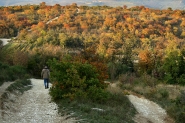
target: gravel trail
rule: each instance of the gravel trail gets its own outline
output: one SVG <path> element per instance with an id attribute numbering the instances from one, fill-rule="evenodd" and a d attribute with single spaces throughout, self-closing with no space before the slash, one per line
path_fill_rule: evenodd
<path id="1" fill-rule="evenodd" d="M 162 108 L 157 104 L 151 101 L 141 97 L 139 97 L 132 95 L 128 95 L 128 97 L 130 101 L 134 106 L 136 109 L 138 113 L 135 117 L 134 120 L 137 123 L 174 123 L 172 119 L 170 119 L 165 110 Z"/>
<path id="2" fill-rule="evenodd" d="M 14 109 L 14 110 L 10 112 L 6 111 L 8 112 L 6 116 L 5 114 L 4 116 L 1 123 L 72 123 L 76 121 L 74 119 L 66 118 L 69 116 L 59 116 L 57 108 L 58 108 L 56 104 L 53 102 L 51 102 L 51 98 L 49 94 L 48 95 L 49 89 L 45 89 L 44 85 L 43 80 L 39 79 L 31 79 L 32 85 L 33 83 L 33 88 L 25 92 L 24 93 L 24 94 L 13 101 L 13 103 L 9 102 L 9 104 L 7 104 L 12 106 L 10 107 Z M 1 121 L 1 117 L 0 119 Z"/>
<path id="3" fill-rule="evenodd" d="M 130 101 L 134 106 L 138 113 L 137 113 L 133 119 L 136 123 L 174 123 L 174 122 L 168 115 L 164 109 L 159 106 L 159 105 L 154 102 L 147 99 L 143 97 L 139 97 L 135 95 L 131 94 L 127 95 L 127 96 Z M 111 92 L 118 93 L 123 93 L 123 89 L 122 91 L 119 86 L 119 82 L 115 82 L 117 83 L 111 83 L 109 87 L 109 89 Z"/>
<path id="4" fill-rule="evenodd" d="M 0 38 L 1 41 L 3 41 L 3 46 L 9 43 L 8 41 L 12 40 L 10 39 Z"/>

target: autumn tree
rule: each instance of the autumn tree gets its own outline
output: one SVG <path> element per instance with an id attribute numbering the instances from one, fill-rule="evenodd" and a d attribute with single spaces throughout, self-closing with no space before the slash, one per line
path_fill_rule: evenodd
<path id="1" fill-rule="evenodd" d="M 142 73 L 150 73 L 150 75 L 154 66 L 154 62 L 153 59 L 154 61 L 153 57 L 152 52 L 151 52 L 148 50 L 143 50 L 139 52 L 139 69 L 140 69 Z"/>

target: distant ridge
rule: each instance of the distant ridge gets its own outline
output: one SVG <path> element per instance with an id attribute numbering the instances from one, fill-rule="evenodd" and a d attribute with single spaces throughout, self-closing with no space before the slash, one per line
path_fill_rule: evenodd
<path id="1" fill-rule="evenodd" d="M 39 4 L 43 1 L 44 3 L 45 1 L 47 5 L 52 5 L 56 4 L 65 5 L 69 5 L 73 3 L 77 3 L 77 5 L 95 6 L 100 6 L 105 5 L 114 7 L 119 6 L 127 5 L 128 7 L 137 6 L 145 6 L 149 8 L 164 9 L 170 8 L 175 9 L 185 9 L 185 0 L 5 0 L 1 1 L 0 2 L 0 6 L 7 6 L 20 5 L 35 4 Z"/>

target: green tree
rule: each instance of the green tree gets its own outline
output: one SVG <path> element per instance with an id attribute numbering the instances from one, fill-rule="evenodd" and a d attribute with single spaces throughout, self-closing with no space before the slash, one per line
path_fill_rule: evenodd
<path id="1" fill-rule="evenodd" d="M 171 52 L 164 61 L 163 68 L 166 75 L 165 78 L 168 83 L 172 84 L 176 84 L 178 83 L 177 79 L 184 75 L 182 74 L 185 74 L 185 63 L 183 51 L 182 52 L 180 55 L 177 51 L 173 51 L 175 52 Z M 185 84 L 185 83 L 181 83 L 181 84 Z"/>
<path id="2" fill-rule="evenodd" d="M 68 39 L 68 36 L 64 33 L 59 33 L 60 46 L 63 48 L 65 48 L 65 44 Z"/>

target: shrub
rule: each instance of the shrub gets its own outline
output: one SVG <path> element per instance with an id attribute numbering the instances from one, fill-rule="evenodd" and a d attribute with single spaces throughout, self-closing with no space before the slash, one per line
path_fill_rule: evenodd
<path id="1" fill-rule="evenodd" d="M 169 96 L 169 92 L 165 89 L 160 89 L 159 92 L 162 98 L 163 98 L 167 99 Z"/>
<path id="2" fill-rule="evenodd" d="M 126 73 L 127 74 L 121 74 L 119 77 L 119 81 L 123 84 L 134 84 L 135 80 L 137 83 L 137 78 L 134 74 L 130 74 Z"/>
<path id="3" fill-rule="evenodd" d="M 178 78 L 177 79 L 178 84 L 183 85 L 185 85 L 185 74 L 183 74 Z"/>
<path id="4" fill-rule="evenodd" d="M 132 72 L 132 68 L 131 68 L 125 64 L 123 64 L 120 62 L 115 62 L 117 63 L 111 62 L 108 63 L 108 69 L 109 75 L 113 81 L 115 79 L 120 75 L 125 74 L 128 72 Z"/>
<path id="5" fill-rule="evenodd" d="M 0 79 L 0 85 L 4 84 L 3 83 L 3 82 L 8 81 L 13 81 L 17 79 L 26 78 L 26 75 L 28 78 L 28 74 L 26 74 L 26 69 L 24 67 L 20 66 L 10 66 L 4 63 L 1 63 L 0 61 L 0 72 L 1 70 Z"/>
<path id="6" fill-rule="evenodd" d="M 174 79 L 171 75 L 172 74 L 166 74 L 164 78 L 166 82 L 166 83 L 171 84 L 175 84 L 175 80 Z"/>
<path id="7" fill-rule="evenodd" d="M 104 102 L 108 99 L 110 98 L 110 93 L 101 88 L 99 88 L 94 85 L 95 86 L 90 86 L 87 92 L 88 93 L 88 97 L 93 101 L 99 102 L 100 103 Z"/>
<path id="8" fill-rule="evenodd" d="M 182 91 L 180 96 L 174 101 L 172 105 L 170 105 L 170 106 L 167 110 L 167 111 L 170 115 L 171 116 L 175 119 L 176 123 L 184 123 L 185 119 L 185 91 Z"/>
<path id="9" fill-rule="evenodd" d="M 48 63 L 52 72 L 51 73 L 51 81 L 53 81 L 53 85 L 51 89 L 50 88 L 50 93 L 54 100 L 55 99 L 65 98 L 69 98 L 72 100 L 76 99 L 77 98 L 89 98 L 93 100 L 94 101 L 101 101 L 106 99 L 107 98 L 108 98 L 107 94 L 104 90 L 104 88 L 107 86 L 99 80 L 99 75 L 96 68 L 92 65 L 87 63 L 83 63 L 74 61 L 69 57 L 65 57 L 67 58 L 62 59 L 62 61 L 58 61 L 55 59 L 51 60 L 50 59 Z"/>
<path id="10" fill-rule="evenodd" d="M 145 73 L 145 75 L 144 73 L 141 77 L 141 82 L 145 83 L 145 85 L 152 87 L 153 87 L 157 84 L 157 80 L 153 77 Z"/>
<path id="11" fill-rule="evenodd" d="M 16 66 L 18 65 L 14 66 L 10 66 L 8 72 L 8 74 L 11 80 L 16 80 L 17 79 L 24 78 L 24 76 L 26 73 L 25 67 L 24 69 L 22 66 Z"/>
<path id="12" fill-rule="evenodd" d="M 183 75 L 185 71 L 184 72 L 185 64 L 184 56 L 183 51 L 180 55 L 177 51 L 173 51 L 175 52 L 172 52 L 165 58 L 163 66 L 162 65 L 163 70 L 166 74 L 165 79 L 167 82 L 167 83 L 172 84 L 177 84 L 179 82 L 182 84 L 184 84 Z"/>

